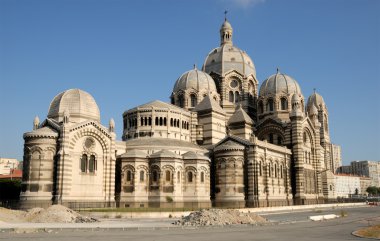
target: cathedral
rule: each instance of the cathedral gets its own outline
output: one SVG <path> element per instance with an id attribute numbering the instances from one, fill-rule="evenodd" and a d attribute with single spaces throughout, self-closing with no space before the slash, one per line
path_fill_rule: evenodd
<path id="1" fill-rule="evenodd" d="M 94 98 L 88 93 L 79 89 L 70 89 L 60 93 L 51 101 L 46 119 L 41 122 L 37 116 L 33 121 L 33 130 L 24 134 L 24 162 L 22 186 L 20 201 L 23 207 L 30 207 L 38 203 L 46 205 L 61 204 L 71 207 L 78 205 L 85 207 L 192 207 L 206 208 L 211 207 L 263 207 L 325 203 L 333 201 L 334 185 L 332 175 L 335 163 L 329 134 L 328 109 L 321 95 L 315 92 L 305 100 L 299 82 L 278 70 L 259 85 L 254 63 L 247 53 L 233 44 L 233 28 L 226 18 L 220 29 L 220 45 L 209 52 L 201 69 L 194 68 L 184 73 L 176 80 L 168 103 L 157 100 L 126 110 L 123 114 L 123 130 L 120 141 L 116 139 L 114 120 L 110 120 L 107 127 L 100 123 L 100 111 Z"/>

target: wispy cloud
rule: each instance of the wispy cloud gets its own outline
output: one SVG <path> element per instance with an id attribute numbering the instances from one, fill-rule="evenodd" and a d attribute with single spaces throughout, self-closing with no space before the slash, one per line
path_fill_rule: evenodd
<path id="1" fill-rule="evenodd" d="M 224 0 L 224 1 L 234 5 L 238 7 L 244 7 L 242 8 L 252 7 L 258 4 L 266 2 L 266 0 Z"/>

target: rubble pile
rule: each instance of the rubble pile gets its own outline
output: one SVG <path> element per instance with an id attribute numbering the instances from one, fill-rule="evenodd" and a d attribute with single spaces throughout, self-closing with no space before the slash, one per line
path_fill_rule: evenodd
<path id="1" fill-rule="evenodd" d="M 84 216 L 68 208 L 61 205 L 53 205 L 46 209 L 40 208 L 34 208 L 27 211 L 23 211 L 11 210 L 3 208 L 0 209 L 0 221 L 7 222 L 17 222 L 17 223 L 21 222 L 42 223 L 81 223 L 98 222 L 98 220 L 93 218 Z"/>
<path id="2" fill-rule="evenodd" d="M 180 220 L 174 222 L 175 225 L 190 226 L 217 226 L 239 224 L 258 224 L 267 223 L 268 221 L 264 218 L 253 213 L 243 213 L 238 210 L 230 209 L 203 209 L 203 210 L 190 213 L 189 215 L 184 217 Z"/>

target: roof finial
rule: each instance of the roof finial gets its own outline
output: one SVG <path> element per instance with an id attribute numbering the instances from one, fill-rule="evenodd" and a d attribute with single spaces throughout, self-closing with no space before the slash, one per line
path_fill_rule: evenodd
<path id="1" fill-rule="evenodd" d="M 228 11 L 226 9 L 224 12 L 225 17 L 225 21 L 227 21 L 227 15 Z"/>
<path id="2" fill-rule="evenodd" d="M 197 70 L 196 64 L 194 62 L 193 66 L 194 70 Z"/>
<path id="3" fill-rule="evenodd" d="M 277 67 L 277 75 L 279 72 L 279 67 Z"/>
<path id="4" fill-rule="evenodd" d="M 313 88 L 314 94 L 316 93 L 316 88 Z"/>

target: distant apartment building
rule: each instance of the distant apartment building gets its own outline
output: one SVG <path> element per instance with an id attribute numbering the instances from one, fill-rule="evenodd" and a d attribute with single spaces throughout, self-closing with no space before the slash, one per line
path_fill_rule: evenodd
<path id="1" fill-rule="evenodd" d="M 375 186 L 380 187 L 380 162 L 378 161 L 371 161 L 365 160 L 363 161 L 354 161 L 348 166 L 343 166 L 339 167 L 337 173 L 345 174 L 349 174 L 368 177 L 372 180 L 370 186 Z"/>
<path id="2" fill-rule="evenodd" d="M 360 177 L 359 176 L 355 176 L 348 174 L 336 174 L 334 175 L 335 183 L 335 195 L 339 198 L 347 198 L 351 196 L 351 195 L 362 194 Z"/>
<path id="3" fill-rule="evenodd" d="M 19 165 L 19 161 L 17 159 L 11 158 L 0 158 L 0 175 L 9 175 L 13 169 L 18 169 Z"/>
<path id="4" fill-rule="evenodd" d="M 368 194 L 367 191 L 366 191 L 369 186 L 371 186 L 372 180 L 371 178 L 363 176 L 364 177 L 360 177 L 360 178 L 361 194 L 366 195 Z"/>
<path id="5" fill-rule="evenodd" d="M 376 161 L 370 161 L 364 160 L 366 161 L 355 161 L 351 162 L 352 172 L 352 174 L 361 176 L 365 176 L 371 178 L 371 186 L 375 186 L 380 187 L 380 162 Z"/>

